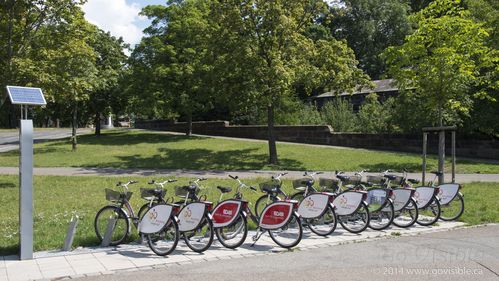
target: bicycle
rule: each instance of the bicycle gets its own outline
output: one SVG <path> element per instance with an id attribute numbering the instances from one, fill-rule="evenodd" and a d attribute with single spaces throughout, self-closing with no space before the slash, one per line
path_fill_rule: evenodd
<path id="1" fill-rule="evenodd" d="M 357 175 L 351 176 L 342 175 L 343 172 L 336 171 L 336 176 L 339 180 L 337 188 L 337 195 L 333 202 L 335 209 L 338 221 L 344 229 L 352 233 L 359 233 L 365 230 L 369 226 L 370 216 L 368 205 L 365 201 L 367 198 L 367 191 L 354 190 L 356 189 L 354 187 L 360 183 L 360 177 Z M 346 190 L 342 190 L 344 185 L 345 185 Z"/>
<path id="2" fill-rule="evenodd" d="M 260 185 L 260 190 L 266 194 L 261 196 L 256 200 L 254 209 L 256 217 L 260 217 L 261 214 L 265 207 L 274 202 L 281 200 L 280 195 L 284 196 L 283 200 L 284 199 L 288 199 L 288 195 L 282 191 L 281 186 L 282 184 L 281 177 L 289 173 L 281 173 L 276 176 L 272 176 L 270 184 L 265 183 L 265 186 Z"/>
<path id="3" fill-rule="evenodd" d="M 460 191 L 462 187 L 460 184 L 454 183 L 445 183 L 438 186 L 439 190 L 438 196 L 440 204 L 441 210 L 440 219 L 444 221 L 449 221 L 456 220 L 463 214 L 464 210 L 464 195 Z M 431 172 L 435 174 L 435 177 L 431 184 L 433 187 L 437 177 L 442 173 L 436 172 Z"/>
<path id="4" fill-rule="evenodd" d="M 393 202 L 391 198 L 393 195 L 393 191 L 389 187 L 385 186 L 377 186 L 372 182 L 372 178 L 368 178 L 367 182 L 363 184 L 362 183 L 358 184 L 355 188 L 367 191 L 367 203 L 369 208 L 370 216 L 369 227 L 374 230 L 382 230 L 388 228 L 392 223 L 394 219 L 394 214 L 395 214 Z M 362 178 L 365 171 L 359 172 L 355 174 Z"/>
<path id="5" fill-rule="evenodd" d="M 419 214 L 416 223 L 423 226 L 428 226 L 433 224 L 437 222 L 440 217 L 441 213 L 441 206 L 439 198 L 436 196 L 440 193 L 439 187 L 434 187 L 434 180 L 430 186 L 420 186 L 415 188 L 414 198 L 415 198 Z M 435 179 L 442 173 L 437 172 L 431 172 L 435 175 Z"/>
<path id="6" fill-rule="evenodd" d="M 295 211 L 298 207 L 298 202 L 295 200 L 280 200 L 273 202 L 264 207 L 260 217 L 258 217 L 251 211 L 249 204 L 242 204 L 241 207 L 244 211 L 243 214 L 249 217 L 257 226 L 257 232 L 252 238 L 254 242 L 251 246 L 254 246 L 255 244 L 265 232 L 268 232 L 272 240 L 281 247 L 286 248 L 291 248 L 299 244 L 303 235 L 303 231 L 299 214 Z M 239 185 L 236 193 L 235 198 L 243 199 L 240 188 L 244 187 L 248 187 L 253 190 L 257 189 L 241 182 L 239 178 L 229 175 L 229 177 L 237 181 Z M 266 183 L 259 184 L 261 189 L 275 190 L 280 184 L 273 180 L 270 184 Z M 241 226 L 234 228 L 234 232 L 248 232 L 247 224 L 241 224 Z M 224 235 L 221 235 L 217 238 L 224 240 Z"/>
<path id="7" fill-rule="evenodd" d="M 112 232 L 110 238 L 109 245 L 114 246 L 118 245 L 130 236 L 131 228 L 131 224 L 137 227 L 140 219 L 135 213 L 129 201 L 133 192 L 129 192 L 128 185 L 138 183 L 132 180 L 124 184 L 119 181 L 116 186 L 122 188 L 122 190 L 118 191 L 106 188 L 105 190 L 106 196 L 106 200 L 111 202 L 112 204 L 105 206 L 98 211 L 94 220 L 94 227 L 96 235 L 100 242 L 102 242 L 107 230 L 111 229 Z"/>
<path id="8" fill-rule="evenodd" d="M 215 234 L 218 240 L 224 247 L 232 249 L 239 247 L 245 241 L 248 232 L 247 219 L 248 214 L 255 224 L 258 225 L 258 219 L 249 210 L 248 201 L 244 200 L 241 190 L 243 188 L 248 188 L 256 192 L 256 188 L 252 186 L 248 186 L 240 181 L 237 176 L 227 175 L 232 179 L 239 181 L 233 198 L 222 201 L 223 195 L 232 191 L 232 188 L 228 187 L 217 186 L 217 188 L 221 193 L 219 200 L 219 202 L 212 212 L 213 225 L 215 229 Z"/>
<path id="9" fill-rule="evenodd" d="M 167 180 L 163 182 L 155 182 L 154 180 L 148 183 L 150 184 L 154 184 L 161 188 L 149 189 L 141 189 L 141 194 L 143 198 L 151 201 L 145 205 L 149 208 L 140 221 L 138 229 L 145 237 L 151 250 L 158 255 L 163 256 L 170 254 L 177 246 L 179 239 L 179 229 L 177 223 L 178 219 L 176 215 L 179 211 L 179 205 L 175 204 L 168 204 L 164 197 L 166 193 L 164 186 L 167 183 L 175 182 L 177 180 Z M 171 201 L 173 202 L 173 197 Z"/>
<path id="10" fill-rule="evenodd" d="M 175 189 L 176 195 L 184 199 L 184 201 L 178 203 L 183 207 L 177 215 L 178 221 L 179 231 L 183 237 L 188 247 L 192 250 L 199 253 L 206 251 L 212 244 L 214 236 L 214 229 L 211 214 L 210 212 L 213 206 L 211 202 L 206 201 L 206 196 L 202 197 L 198 197 L 197 194 L 201 188 L 198 182 L 206 180 L 206 178 L 199 178 L 190 182 L 190 185 L 184 186 L 177 186 Z"/>
<path id="11" fill-rule="evenodd" d="M 397 227 L 406 228 L 412 226 L 417 221 L 419 214 L 416 202 L 414 198 L 415 189 L 411 187 L 414 184 L 418 183 L 418 181 L 414 179 L 407 179 L 407 172 L 404 168 L 404 174 L 402 177 L 389 174 L 390 170 L 385 171 L 381 176 L 367 176 L 368 181 L 377 182 L 381 185 L 392 190 L 391 198 L 393 202 L 394 210 L 394 218 L 392 223 Z M 392 181 L 398 181 L 397 187 L 392 188 Z"/>

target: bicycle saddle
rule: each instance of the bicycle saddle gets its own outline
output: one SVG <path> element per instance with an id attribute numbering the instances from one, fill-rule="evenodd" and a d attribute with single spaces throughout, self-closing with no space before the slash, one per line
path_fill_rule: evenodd
<path id="1" fill-rule="evenodd" d="M 413 184 L 418 184 L 419 182 L 419 180 L 415 179 L 407 179 L 407 181 Z"/>
<path id="2" fill-rule="evenodd" d="M 267 193 L 275 193 L 277 192 L 277 188 L 263 187 L 262 190 L 263 191 Z"/>
<path id="3" fill-rule="evenodd" d="M 342 181 L 347 181 L 351 178 L 349 176 L 345 175 L 337 175 L 337 178 L 341 180 Z"/>
<path id="4" fill-rule="evenodd" d="M 387 174 L 389 175 L 384 175 L 384 177 L 390 180 L 394 180 L 398 177 L 395 175 L 391 175 Z"/>
<path id="5" fill-rule="evenodd" d="M 197 187 L 192 185 L 190 186 L 183 186 L 182 188 L 187 191 L 190 192 L 195 192 L 197 188 Z"/>
<path id="6" fill-rule="evenodd" d="M 232 191 L 233 190 L 229 187 L 227 187 L 217 186 L 217 190 L 218 189 L 223 193 L 228 193 Z"/>

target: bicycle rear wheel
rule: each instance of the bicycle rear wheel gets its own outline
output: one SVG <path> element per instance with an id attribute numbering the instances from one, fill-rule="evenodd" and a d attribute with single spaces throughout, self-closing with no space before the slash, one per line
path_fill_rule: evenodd
<path id="1" fill-rule="evenodd" d="M 183 232 L 184 240 L 189 248 L 194 251 L 199 253 L 203 252 L 208 249 L 211 245 L 213 241 L 214 236 L 214 232 L 212 220 L 206 215 L 205 215 L 202 222 L 198 228 L 192 231 Z"/>
<path id="2" fill-rule="evenodd" d="M 224 227 L 216 228 L 215 231 L 218 240 L 224 247 L 232 249 L 236 248 L 243 244 L 246 238 L 248 230 L 247 225 L 247 221 L 245 217 L 240 212 L 238 216 L 232 224 L 228 226 Z"/>
<path id="3" fill-rule="evenodd" d="M 100 209 L 97 213 L 94 222 L 94 227 L 96 235 L 100 242 L 102 242 L 109 226 L 114 223 L 110 241 L 110 246 L 115 246 L 121 243 L 129 236 L 130 232 L 130 222 L 128 217 L 126 213 L 120 208 L 112 205 L 108 205 Z"/>
<path id="4" fill-rule="evenodd" d="M 423 226 L 428 226 L 433 224 L 438 221 L 439 218 L 441 213 L 441 209 L 439 201 L 434 195 L 433 198 L 430 204 L 424 208 L 419 209 L 419 214 L 416 223 Z"/>
<path id="5" fill-rule="evenodd" d="M 346 230 L 352 233 L 359 233 L 365 230 L 369 226 L 370 215 L 368 207 L 364 202 L 362 202 L 360 208 L 354 213 L 350 215 L 338 216 L 338 220 L 342 227 Z"/>
<path id="6" fill-rule="evenodd" d="M 300 218 L 294 213 L 293 213 L 287 224 L 282 227 L 278 229 L 272 230 L 268 230 L 270 236 L 273 241 L 280 246 L 284 248 L 291 248 L 296 246 L 302 240 L 303 231 Z"/>
<path id="7" fill-rule="evenodd" d="M 146 237 L 149 246 L 153 252 L 160 256 L 165 256 L 171 253 L 176 247 L 178 243 L 179 238 L 179 234 L 178 225 L 174 219 L 170 219 L 170 220 L 167 224 L 160 232 L 151 234 L 147 234 Z"/>
<path id="8" fill-rule="evenodd" d="M 393 221 L 394 219 L 394 208 L 393 204 L 391 200 L 387 200 L 387 202 L 385 206 L 378 211 L 370 213 L 369 227 L 374 230 L 382 230 L 388 228 Z"/>
<path id="9" fill-rule="evenodd" d="M 412 226 L 416 221 L 418 218 L 418 209 L 415 201 L 411 198 L 408 203 L 404 208 L 399 211 L 395 213 L 395 218 L 394 216 L 393 224 L 398 227 L 405 228 Z"/>
<path id="10" fill-rule="evenodd" d="M 329 205 L 325 213 L 321 216 L 317 218 L 311 219 L 307 219 L 306 221 L 310 230 L 314 233 L 320 236 L 325 236 L 329 235 L 334 232 L 337 226 L 337 222 L 336 215 L 334 209 L 330 206 Z"/>
<path id="11" fill-rule="evenodd" d="M 464 211 L 464 199 L 463 197 L 459 192 L 454 199 L 447 204 L 443 205 L 441 205 L 441 211 L 440 218 L 444 221 L 450 221 L 458 219 L 463 213 Z"/>

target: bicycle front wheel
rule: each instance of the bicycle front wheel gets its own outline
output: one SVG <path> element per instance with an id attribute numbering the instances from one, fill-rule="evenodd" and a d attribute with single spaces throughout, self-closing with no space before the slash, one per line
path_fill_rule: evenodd
<path id="1" fill-rule="evenodd" d="M 243 244 L 246 238 L 248 230 L 247 227 L 247 221 L 243 214 L 239 212 L 238 216 L 232 224 L 228 226 L 224 227 L 216 228 L 215 231 L 218 240 L 224 247 L 232 249 L 236 248 Z"/>
<path id="2" fill-rule="evenodd" d="M 338 220 L 342 227 L 346 230 L 352 233 L 359 233 L 363 231 L 368 227 L 370 219 L 370 215 L 368 207 L 363 201 L 360 207 L 354 214 L 348 215 L 338 216 Z"/>
<path id="3" fill-rule="evenodd" d="M 441 207 L 438 199 L 434 196 L 431 203 L 430 203 L 427 207 L 419 209 L 419 214 L 416 223 L 423 226 L 428 226 L 433 224 L 438 221 L 439 218 L 441 213 Z"/>
<path id="4" fill-rule="evenodd" d="M 372 212 L 370 214 L 369 227 L 374 230 L 382 230 L 388 228 L 393 221 L 394 219 L 394 208 L 393 204 L 391 200 L 387 200 L 387 202 L 384 207 L 379 210 L 380 211 Z"/>
<path id="5" fill-rule="evenodd" d="M 311 219 L 307 219 L 306 221 L 310 230 L 314 233 L 320 236 L 325 236 L 329 235 L 334 232 L 337 226 L 337 222 L 336 215 L 334 209 L 330 206 L 329 205 L 325 213 L 321 216 L 317 218 Z"/>
<path id="6" fill-rule="evenodd" d="M 146 237 L 149 246 L 153 252 L 160 256 L 165 256 L 171 253 L 176 247 L 178 243 L 179 238 L 179 234 L 178 225 L 174 219 L 170 219 L 170 220 L 167 224 L 160 232 L 151 234 L 147 234 Z"/>
<path id="7" fill-rule="evenodd" d="M 287 224 L 282 227 L 278 229 L 268 231 L 271 238 L 275 243 L 284 248 L 291 248 L 296 246 L 302 240 L 303 231 L 300 218 L 294 213 L 293 213 Z"/>
<path id="8" fill-rule="evenodd" d="M 404 208 L 399 211 L 395 213 L 395 218 L 394 216 L 393 224 L 398 227 L 405 228 L 412 226 L 416 221 L 418 218 L 418 209 L 415 200 L 411 198 L 408 203 Z"/>
<path id="9" fill-rule="evenodd" d="M 464 211 L 464 199 L 462 195 L 463 194 L 458 193 L 454 199 L 447 204 L 443 205 L 441 205 L 441 213 L 440 218 L 444 221 L 450 221 L 458 219 L 463 213 Z"/>
<path id="10" fill-rule="evenodd" d="M 130 222 L 128 217 L 124 211 L 120 208 L 116 206 L 109 205 L 102 208 L 97 212 L 94 222 L 94 227 L 96 235 L 100 242 L 102 242 L 107 231 L 108 227 L 112 227 L 112 231 L 110 241 L 110 246 L 115 246 L 121 243 L 129 236 L 130 232 Z"/>
<path id="11" fill-rule="evenodd" d="M 213 241 L 214 235 L 213 224 L 211 219 L 209 219 L 208 215 L 205 215 L 202 222 L 198 228 L 192 231 L 183 232 L 184 239 L 188 247 L 192 250 L 199 253 L 206 251 L 211 245 Z"/>
<path id="12" fill-rule="evenodd" d="M 280 199 L 279 197 L 275 197 L 271 195 L 267 194 L 264 194 L 266 195 L 262 195 L 260 198 L 259 197 L 255 203 L 255 208 L 254 206 L 255 212 L 255 216 L 259 218 L 266 206 L 272 203 L 277 200 L 281 200 Z"/>

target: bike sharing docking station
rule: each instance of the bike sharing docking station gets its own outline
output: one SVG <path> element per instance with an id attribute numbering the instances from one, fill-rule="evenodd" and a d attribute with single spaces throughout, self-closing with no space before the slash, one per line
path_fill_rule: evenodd
<path id="1" fill-rule="evenodd" d="M 20 260 L 26 260 L 33 259 L 33 123 L 31 119 L 28 119 L 28 106 L 42 106 L 46 105 L 46 101 L 40 88 L 35 88 L 12 86 L 7 86 L 7 92 L 11 102 L 14 105 L 20 105 L 21 113 L 19 132 L 19 149 L 20 153 L 19 164 L 20 197 L 19 202 L 19 224 L 20 250 L 19 254 Z"/>
<path id="2" fill-rule="evenodd" d="M 427 127 L 423 128 L 423 153 L 422 176 L 422 184 L 425 185 L 426 166 L 427 154 L 428 134 L 433 133 L 438 133 L 439 138 L 438 145 L 438 173 L 439 171 L 438 179 L 439 185 L 444 184 L 444 174 L 445 152 L 445 143 L 446 145 L 445 136 L 446 132 L 451 132 L 451 143 L 452 165 L 452 183 L 455 183 L 456 152 L 456 136 L 457 126 L 453 126 L 433 127 Z"/>

